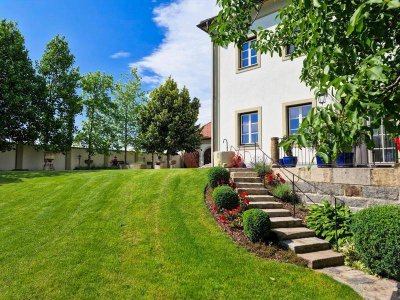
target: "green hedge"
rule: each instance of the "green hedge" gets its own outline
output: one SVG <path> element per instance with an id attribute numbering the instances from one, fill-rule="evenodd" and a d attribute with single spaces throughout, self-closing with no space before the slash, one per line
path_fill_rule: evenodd
<path id="1" fill-rule="evenodd" d="M 260 209 L 251 209 L 244 212 L 243 217 L 243 222 L 244 232 L 248 239 L 252 242 L 258 242 L 263 241 L 267 238 L 269 234 L 271 229 L 271 225 L 270 220 L 268 214 Z"/>
<path id="2" fill-rule="evenodd" d="M 388 206 L 378 206 L 365 209 L 355 214 L 353 218 L 351 227 L 354 234 L 355 247 L 360 256 L 360 261 L 375 273 L 382 276 L 400 280 L 400 206 Z"/>
<path id="3" fill-rule="evenodd" d="M 210 186 L 214 188 L 215 187 L 222 183 L 228 184 L 230 179 L 230 175 L 228 170 L 222 167 L 213 167 L 212 169 L 211 167 L 208 173 L 208 179 Z"/>
<path id="4" fill-rule="evenodd" d="M 213 195 L 215 205 L 216 205 L 220 208 L 226 209 L 230 210 L 238 207 L 240 203 L 239 195 L 228 186 L 220 186 L 214 189 L 212 196 Z"/>

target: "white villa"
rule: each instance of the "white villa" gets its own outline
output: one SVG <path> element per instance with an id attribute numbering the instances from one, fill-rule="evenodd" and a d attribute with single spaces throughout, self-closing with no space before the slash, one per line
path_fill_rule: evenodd
<path id="1" fill-rule="evenodd" d="M 240 150 L 241 155 L 245 157 L 246 162 L 253 161 L 256 155 L 259 160 L 261 151 L 255 152 L 255 142 L 267 154 L 271 156 L 271 137 L 282 137 L 296 132 L 302 120 L 313 106 L 322 105 L 330 99 L 315 99 L 313 94 L 308 87 L 299 80 L 302 64 L 302 57 L 291 60 L 287 55 L 293 49 L 289 46 L 283 51 L 286 55 L 281 57 L 277 54 L 273 56 L 261 54 L 250 48 L 250 44 L 257 38 L 249 35 L 249 40 L 240 49 L 232 44 L 227 47 L 212 46 L 212 72 L 213 76 L 212 85 L 212 152 Z M 394 164 L 396 157 L 396 149 L 393 141 L 387 138 L 382 127 L 374 136 L 376 147 L 373 151 L 369 151 L 364 147 L 355 148 L 356 165 L 369 166 L 377 164 Z M 261 12 L 253 25 L 254 28 L 262 27 L 272 29 L 276 26 L 278 10 L 286 4 L 284 0 L 266 1 Z M 308 151 L 295 149 L 295 154 L 299 160 L 298 165 L 306 165 L 310 163 L 313 155 Z M 207 32 L 213 17 L 201 22 L 197 27 Z"/>

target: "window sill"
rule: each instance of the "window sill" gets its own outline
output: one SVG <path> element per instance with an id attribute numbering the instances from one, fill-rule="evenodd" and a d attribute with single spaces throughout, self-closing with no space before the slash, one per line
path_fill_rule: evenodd
<path id="1" fill-rule="evenodd" d="M 238 74 L 249 71 L 260 68 L 262 66 L 259 64 L 251 66 L 250 67 L 240 68 L 236 71 L 236 74 Z"/>

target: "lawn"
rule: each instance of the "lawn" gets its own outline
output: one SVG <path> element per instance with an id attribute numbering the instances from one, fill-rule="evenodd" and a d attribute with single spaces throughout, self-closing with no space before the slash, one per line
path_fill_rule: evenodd
<path id="1" fill-rule="evenodd" d="M 206 181 L 206 170 L 147 170 L 131 171 L 56 172 L 6 172 L 0 173 L 0 299 L 7 299 L 173 299 L 177 298 L 204 299 L 359 299 L 355 292 L 324 275 L 304 268 L 260 259 L 240 248 L 219 229 L 203 202 L 203 192 Z"/>

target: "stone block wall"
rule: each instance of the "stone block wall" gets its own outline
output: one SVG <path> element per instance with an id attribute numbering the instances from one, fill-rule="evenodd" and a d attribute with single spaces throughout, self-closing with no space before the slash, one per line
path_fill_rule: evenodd
<path id="1" fill-rule="evenodd" d="M 294 173 L 295 183 L 299 195 L 303 202 L 311 204 L 314 202 L 319 203 L 324 199 L 331 201 L 332 194 L 355 210 L 367 207 L 373 205 L 380 205 L 393 204 L 400 205 L 400 167 L 393 168 L 293 168 L 289 170 Z M 284 175 L 289 176 L 291 180 L 294 176 L 288 172 L 281 171 Z M 299 177 L 305 180 L 298 179 Z"/>

